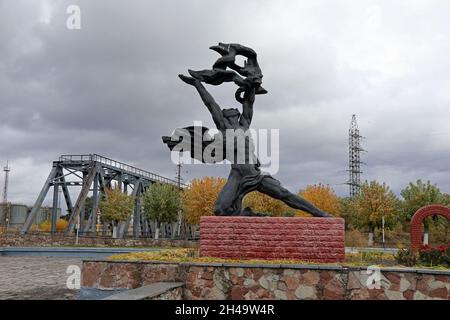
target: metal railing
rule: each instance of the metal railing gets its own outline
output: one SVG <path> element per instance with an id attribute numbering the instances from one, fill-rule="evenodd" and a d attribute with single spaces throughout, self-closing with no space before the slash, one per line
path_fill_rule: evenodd
<path id="1" fill-rule="evenodd" d="M 61 155 L 58 161 L 71 162 L 85 162 L 83 161 L 97 162 L 119 169 L 128 173 L 134 174 L 155 181 L 177 185 L 178 185 L 178 181 L 168 178 L 159 175 L 118 161 L 96 154 L 82 155 Z M 186 187 L 186 184 L 180 183 L 180 187 Z"/>

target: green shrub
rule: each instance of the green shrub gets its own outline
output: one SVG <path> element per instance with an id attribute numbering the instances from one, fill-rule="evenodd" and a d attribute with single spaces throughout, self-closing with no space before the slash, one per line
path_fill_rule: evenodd
<path id="1" fill-rule="evenodd" d="M 396 253 L 395 258 L 399 264 L 407 266 L 412 266 L 416 265 L 417 261 L 417 254 L 409 249 L 410 248 L 404 248 L 406 249 L 401 249 Z"/>

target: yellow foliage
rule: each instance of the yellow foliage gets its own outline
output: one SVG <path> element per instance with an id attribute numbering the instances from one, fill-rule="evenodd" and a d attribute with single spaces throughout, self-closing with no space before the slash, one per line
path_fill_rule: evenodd
<path id="1" fill-rule="evenodd" d="M 56 228 L 57 232 L 61 232 L 65 230 L 66 229 L 68 225 L 68 221 L 67 221 L 63 219 L 58 219 L 56 223 Z M 46 232 L 51 232 L 51 222 L 50 220 L 46 220 L 39 225 L 39 231 Z M 32 231 L 36 231 L 37 229 L 36 225 L 34 224 L 33 224 L 31 229 Z"/>
<path id="2" fill-rule="evenodd" d="M 113 255 L 108 258 L 111 260 L 145 260 L 166 261 L 181 260 L 187 258 L 198 257 L 198 250 L 190 248 L 181 248 L 179 249 L 163 249 L 158 251 L 144 252 L 136 252 L 123 254 L 119 254 Z"/>
<path id="3" fill-rule="evenodd" d="M 359 222 L 359 226 L 369 226 L 370 231 L 371 230 L 376 227 L 380 227 L 383 215 L 385 218 L 386 225 L 390 225 L 395 222 L 396 214 L 399 206 L 399 202 L 395 195 L 385 183 L 381 184 L 375 181 L 368 182 L 366 181 L 361 187 L 361 192 L 352 202 L 353 209 L 357 215 L 357 221 Z"/>
<path id="4" fill-rule="evenodd" d="M 60 232 L 65 230 L 68 226 L 68 221 L 63 219 L 58 219 L 56 225 L 56 230 Z"/>
<path id="5" fill-rule="evenodd" d="M 164 262 L 179 263 L 183 262 L 196 263 L 233 263 L 238 264 L 242 263 L 249 264 L 263 264 L 268 265 L 291 264 L 314 265 L 329 265 L 364 266 L 377 264 L 381 266 L 385 264 L 391 265 L 395 258 L 391 253 L 371 252 L 349 253 L 346 254 L 346 259 L 344 263 L 325 263 L 311 262 L 299 260 L 282 259 L 278 260 L 238 259 L 224 259 L 212 257 L 200 257 L 197 249 L 164 249 L 160 251 L 144 252 L 136 252 L 124 254 L 118 254 L 110 256 L 107 260 L 114 261 L 147 261 Z"/>
<path id="6" fill-rule="evenodd" d="M 222 178 L 208 177 L 204 177 L 201 179 L 193 179 L 190 186 L 183 192 L 183 207 L 185 216 L 188 223 L 192 225 L 198 224 L 201 216 L 210 216 L 214 214 L 214 206 L 219 193 L 226 182 L 226 179 Z"/>
<path id="7" fill-rule="evenodd" d="M 135 196 L 125 194 L 119 189 L 105 189 L 105 196 L 100 202 L 99 207 L 102 217 L 106 221 L 111 221 L 115 223 L 121 221 L 125 221 L 131 215 L 134 205 Z"/>
<path id="8" fill-rule="evenodd" d="M 118 254 L 108 257 L 108 260 L 115 261 L 149 261 L 179 262 L 209 263 L 213 262 L 224 263 L 239 263 L 262 264 L 266 264 L 270 265 L 277 264 L 321 264 L 316 262 L 310 262 L 299 260 L 290 260 L 286 259 L 278 260 L 236 259 L 224 259 L 212 257 L 200 257 L 199 254 L 198 249 L 190 249 L 185 248 L 181 249 L 164 249 L 159 251 L 145 252 L 136 252 L 124 254 Z"/>
<path id="9" fill-rule="evenodd" d="M 311 217 L 311 214 L 308 213 L 301 210 L 296 210 L 295 213 L 295 217 Z"/>
<path id="10" fill-rule="evenodd" d="M 250 207 L 254 212 L 265 213 L 269 214 L 272 216 L 279 216 L 294 215 L 295 210 L 291 208 L 283 202 L 279 200 L 273 198 L 257 191 L 255 191 L 250 193 L 245 197 L 244 202 L 244 207 Z"/>
<path id="11" fill-rule="evenodd" d="M 305 190 L 301 190 L 298 195 L 307 200 L 321 210 L 329 213 L 334 216 L 341 216 L 341 206 L 339 197 L 335 193 L 333 189 L 328 185 L 317 184 L 319 185 L 308 185 Z M 296 214 L 296 216 L 309 216 L 311 215 L 303 211 L 299 210 Z"/>
<path id="12" fill-rule="evenodd" d="M 51 230 L 51 222 L 48 220 L 45 221 L 39 225 L 39 230 L 45 232 L 50 232 Z"/>

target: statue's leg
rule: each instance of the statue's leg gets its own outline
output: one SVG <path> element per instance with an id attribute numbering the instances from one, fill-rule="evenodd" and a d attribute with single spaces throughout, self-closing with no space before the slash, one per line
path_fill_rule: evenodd
<path id="1" fill-rule="evenodd" d="M 234 207 L 234 201 L 236 198 L 239 187 L 241 176 L 237 171 L 232 169 L 229 175 L 228 179 L 226 183 L 218 195 L 214 209 L 214 214 L 224 216 L 239 215 L 241 212 L 235 212 L 239 209 Z"/>
<path id="2" fill-rule="evenodd" d="M 291 207 L 295 209 L 299 209 L 309 213 L 316 217 L 331 217 L 331 215 L 327 213 L 320 210 L 312 204 L 306 200 L 293 193 L 281 186 L 279 181 L 269 176 L 263 179 L 259 185 L 257 190 L 262 193 L 266 194 L 274 198 L 282 201 Z"/>

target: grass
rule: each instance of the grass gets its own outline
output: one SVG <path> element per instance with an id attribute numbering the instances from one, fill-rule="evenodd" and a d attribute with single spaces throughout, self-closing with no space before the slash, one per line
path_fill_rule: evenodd
<path id="1" fill-rule="evenodd" d="M 182 262 L 203 263 L 235 263 L 258 264 L 265 264 L 269 265 L 278 264 L 295 264 L 316 265 L 320 264 L 329 265 L 333 265 L 340 266 L 336 263 L 317 263 L 298 260 L 265 260 L 251 259 L 247 260 L 243 259 L 224 259 L 212 257 L 199 257 L 196 249 L 169 249 L 156 252 L 139 252 L 123 254 L 118 254 L 110 256 L 107 260 L 120 261 L 142 261 L 171 262 L 178 263 Z"/>
<path id="2" fill-rule="evenodd" d="M 180 262 L 203 263 L 234 263 L 257 264 L 265 264 L 269 265 L 278 264 L 291 264 L 314 265 L 341 266 L 360 266 L 376 265 L 380 267 L 393 267 L 391 266 L 406 267 L 398 265 L 393 254 L 378 252 L 366 252 L 346 254 L 346 258 L 344 262 L 340 263 L 320 263 L 297 260 L 263 260 L 253 259 L 249 260 L 239 259 L 223 259 L 211 257 L 200 257 L 197 249 L 186 248 L 180 249 L 163 249 L 157 252 L 136 252 L 124 254 L 118 254 L 110 256 L 107 260 L 118 261 L 144 261 L 167 262 L 180 263 Z M 418 265 L 414 267 L 439 270 L 450 270 L 450 269 L 442 266 L 430 267 Z"/>

